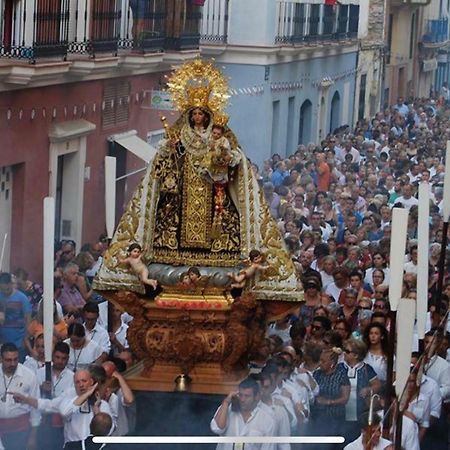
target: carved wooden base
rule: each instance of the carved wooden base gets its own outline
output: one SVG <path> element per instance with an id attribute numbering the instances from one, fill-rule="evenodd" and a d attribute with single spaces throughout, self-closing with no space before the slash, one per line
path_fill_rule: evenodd
<path id="1" fill-rule="evenodd" d="M 189 374 L 191 380 L 186 386 L 186 391 L 194 393 L 217 394 L 227 394 L 236 388 L 240 381 L 246 377 L 248 371 L 243 371 L 231 374 L 223 371 L 220 364 L 200 364 L 195 366 Z M 177 379 L 181 374 L 178 366 L 168 364 L 156 363 L 151 369 L 142 371 L 141 373 L 127 377 L 127 381 L 133 390 L 144 391 L 156 391 L 169 392 L 177 390 Z"/>
<path id="2" fill-rule="evenodd" d="M 260 302 L 250 295 L 245 295 L 233 302 L 224 302 L 219 309 L 211 308 L 212 300 L 204 297 L 204 308 L 201 304 L 202 296 L 193 296 L 193 302 L 183 303 L 183 308 L 175 308 L 172 304 L 164 305 L 131 292 L 118 291 L 116 292 L 102 292 L 103 296 L 113 303 L 118 305 L 134 317 L 128 329 L 127 339 L 132 350 L 144 364 L 144 369 L 140 374 L 129 379 L 132 387 L 139 390 L 171 391 L 175 390 L 175 379 L 182 374 L 188 375 L 192 381 L 190 387 L 191 392 L 200 393 L 228 393 L 246 375 L 249 360 L 257 355 L 265 335 L 267 318 L 289 312 L 295 305 L 285 302 Z M 177 299 L 181 302 L 187 302 L 184 298 Z"/>

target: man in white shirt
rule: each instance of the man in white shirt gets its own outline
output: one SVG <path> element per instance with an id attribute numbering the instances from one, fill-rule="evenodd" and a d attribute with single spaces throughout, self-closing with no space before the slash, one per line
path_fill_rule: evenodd
<path id="1" fill-rule="evenodd" d="M 345 162 L 345 156 L 347 155 L 351 155 L 352 157 L 352 163 L 357 163 L 358 165 L 361 161 L 361 158 L 360 153 L 357 149 L 352 146 L 352 141 L 348 139 L 345 143 L 344 148 L 342 148 L 340 152 L 336 155 L 337 159 L 341 162 Z"/>
<path id="2" fill-rule="evenodd" d="M 66 367 L 68 362 L 70 349 L 67 343 L 61 342 L 56 342 L 52 356 L 51 382 L 46 381 L 45 367 L 40 368 L 37 372 L 37 377 L 41 392 L 41 398 L 57 398 L 74 389 L 74 373 Z M 64 443 L 64 426 L 63 417 L 57 413 L 51 414 L 44 414 L 38 435 L 39 448 L 62 448 Z"/>
<path id="3" fill-rule="evenodd" d="M 450 365 L 447 361 L 436 354 L 430 357 L 426 356 L 424 368 L 424 373 L 429 377 L 435 380 L 439 386 L 444 403 L 449 402 L 450 400 Z M 425 334 L 424 341 L 425 349 L 430 349 L 433 343 L 434 336 L 434 330 L 431 330 Z"/>
<path id="4" fill-rule="evenodd" d="M 413 191 L 413 187 L 411 184 L 407 184 L 403 186 L 402 192 L 402 196 L 398 197 L 395 201 L 395 203 L 401 203 L 404 208 L 409 210 L 413 205 L 418 205 L 418 200 L 414 197 L 412 195 Z"/>
<path id="5" fill-rule="evenodd" d="M 442 402 L 442 396 L 438 385 L 435 380 L 424 374 L 423 374 L 421 378 L 420 392 L 428 398 L 430 403 L 430 413 L 431 423 L 436 420 L 440 418 L 441 414 Z M 412 353 L 411 363 L 414 367 L 417 365 L 419 357 L 418 353 Z"/>
<path id="6" fill-rule="evenodd" d="M 268 436 L 273 438 L 275 429 L 275 423 L 272 415 L 259 405 L 260 399 L 260 391 L 258 383 L 252 378 L 247 378 L 240 383 L 238 392 L 231 392 L 220 405 L 213 418 L 210 425 L 212 431 L 217 434 L 223 436 L 239 437 L 243 436 L 260 437 Z M 274 444 L 269 444 L 245 444 L 245 450 L 274 450 Z M 232 450 L 238 448 L 232 443 L 221 443 L 217 445 L 217 450 Z"/>
<path id="7" fill-rule="evenodd" d="M 41 417 L 38 411 L 25 404 L 17 403 L 14 398 L 14 393 L 19 393 L 26 396 L 39 396 L 39 387 L 35 374 L 30 370 L 19 363 L 19 351 L 15 344 L 11 343 L 4 343 L 1 348 L 0 354 L 2 360 L 0 368 L 0 385 L 0 435 L 1 441 L 5 450 L 22 450 L 35 445 L 37 428 L 39 426 Z"/>
<path id="8" fill-rule="evenodd" d="M 417 269 L 418 253 L 418 249 L 417 245 L 413 245 L 410 249 L 410 261 L 404 264 L 404 272 L 406 273 L 410 273 L 417 274 Z"/>
<path id="9" fill-rule="evenodd" d="M 372 418 L 372 423 L 369 427 L 368 422 L 368 415 L 364 414 L 361 419 L 362 428 L 362 432 L 360 436 L 354 441 L 345 446 L 343 450 L 364 450 L 367 448 L 366 443 L 370 442 L 372 446 L 370 448 L 374 450 L 393 450 L 394 448 L 391 442 L 381 437 L 381 418 L 375 413 Z"/>
<path id="10" fill-rule="evenodd" d="M 86 335 L 87 339 L 96 342 L 101 348 L 104 353 L 109 354 L 111 348 L 111 344 L 108 332 L 98 323 L 99 313 L 99 307 L 96 303 L 92 302 L 88 302 L 83 306 L 84 326 L 86 331 Z"/>
<path id="11" fill-rule="evenodd" d="M 291 434 L 289 418 L 285 408 L 275 402 L 272 395 L 275 388 L 275 383 L 271 374 L 263 370 L 259 376 L 259 380 L 261 392 L 261 407 L 271 414 L 275 423 L 275 436 L 290 436 Z M 291 448 L 290 444 L 275 444 L 275 450 L 290 450 Z"/>
<path id="12" fill-rule="evenodd" d="M 31 396 L 17 395 L 14 397 L 16 402 L 27 404 L 44 412 L 62 414 L 64 422 L 64 442 L 82 441 L 88 437 L 90 433 L 90 424 L 93 417 L 99 412 L 103 412 L 112 416 L 108 403 L 100 399 L 98 388 L 99 383 L 95 381 L 89 370 L 81 369 L 75 372 L 74 379 L 75 388 L 67 391 L 61 396 L 51 400 L 47 399 L 40 399 Z M 98 366 L 97 370 L 102 368 Z"/>

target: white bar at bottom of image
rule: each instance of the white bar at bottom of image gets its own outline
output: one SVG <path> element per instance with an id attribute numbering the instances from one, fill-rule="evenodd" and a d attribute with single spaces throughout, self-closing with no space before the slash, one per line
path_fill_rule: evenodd
<path id="1" fill-rule="evenodd" d="M 226 437 L 186 436 L 104 436 L 100 437 L 98 436 L 93 438 L 94 443 L 109 444 L 200 444 L 223 443 L 246 444 L 314 444 L 325 444 L 344 443 L 345 439 L 341 436 L 314 436 L 268 437 Z"/>

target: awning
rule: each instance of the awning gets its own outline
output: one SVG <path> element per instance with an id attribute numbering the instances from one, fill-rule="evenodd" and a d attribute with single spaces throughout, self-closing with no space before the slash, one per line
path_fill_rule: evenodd
<path id="1" fill-rule="evenodd" d="M 110 136 L 108 140 L 116 142 L 141 159 L 147 164 L 152 160 L 156 153 L 157 149 L 146 142 L 142 139 L 137 136 L 137 130 L 131 130 L 124 133 L 117 134 Z"/>

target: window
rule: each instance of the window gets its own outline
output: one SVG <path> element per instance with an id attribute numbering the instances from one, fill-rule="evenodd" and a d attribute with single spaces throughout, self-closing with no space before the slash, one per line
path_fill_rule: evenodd
<path id="1" fill-rule="evenodd" d="M 127 124 L 129 117 L 129 105 L 130 85 L 128 81 L 124 80 L 113 80 L 104 83 L 103 92 L 103 96 L 104 108 L 102 118 L 102 127 L 105 128 L 112 127 L 119 124 Z"/>

